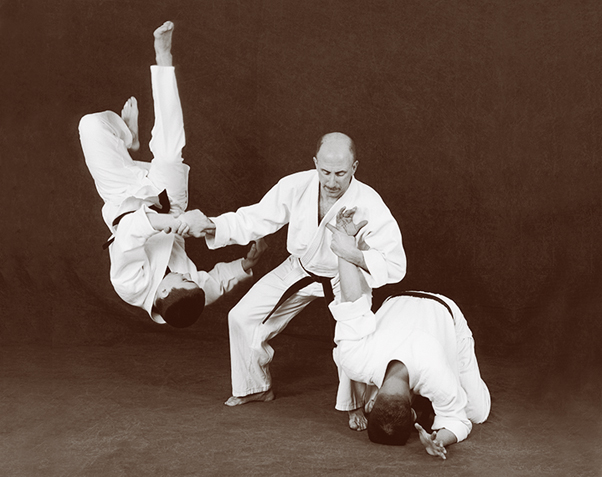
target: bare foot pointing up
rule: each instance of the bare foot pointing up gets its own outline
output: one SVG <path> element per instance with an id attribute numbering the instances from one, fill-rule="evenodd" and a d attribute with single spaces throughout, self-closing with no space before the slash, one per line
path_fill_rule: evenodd
<path id="1" fill-rule="evenodd" d="M 171 21 L 167 21 L 155 30 L 153 34 L 155 39 L 154 44 L 156 56 L 156 62 L 158 66 L 173 66 L 171 50 L 172 34 L 174 29 L 174 25 Z"/>

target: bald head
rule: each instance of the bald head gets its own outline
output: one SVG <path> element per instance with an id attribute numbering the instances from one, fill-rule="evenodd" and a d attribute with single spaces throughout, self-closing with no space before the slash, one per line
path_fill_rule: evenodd
<path id="1" fill-rule="evenodd" d="M 355 147 L 353 142 L 350 137 L 342 133 L 336 132 L 325 134 L 319 141 L 316 155 L 314 159 L 320 182 L 320 192 L 322 198 L 331 199 L 335 200 L 341 197 L 347 190 L 357 168 L 358 163 L 355 157 Z"/>
<path id="2" fill-rule="evenodd" d="M 355 145 L 352 139 L 344 133 L 336 132 L 332 132 L 321 137 L 318 142 L 316 152 L 316 157 L 318 156 L 323 146 L 329 151 L 342 151 L 346 150 L 350 152 L 353 161 L 355 161 L 356 155 Z"/>

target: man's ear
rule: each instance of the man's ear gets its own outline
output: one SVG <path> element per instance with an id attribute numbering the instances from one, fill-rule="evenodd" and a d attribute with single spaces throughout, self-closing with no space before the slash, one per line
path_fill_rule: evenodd
<path id="1" fill-rule="evenodd" d="M 414 409 L 412 408 L 411 408 L 413 420 L 413 422 L 416 422 L 417 418 L 417 415 Z"/>
<path id="2" fill-rule="evenodd" d="M 318 162 L 316 157 L 314 155 L 313 160 L 316 168 L 318 168 Z"/>
<path id="3" fill-rule="evenodd" d="M 356 160 L 353 164 L 352 167 L 353 173 L 354 175 L 356 171 L 359 164 L 359 161 Z"/>
<path id="4" fill-rule="evenodd" d="M 167 297 L 169 293 L 168 289 L 165 287 L 160 286 L 157 290 L 156 295 L 156 299 L 163 299 Z"/>

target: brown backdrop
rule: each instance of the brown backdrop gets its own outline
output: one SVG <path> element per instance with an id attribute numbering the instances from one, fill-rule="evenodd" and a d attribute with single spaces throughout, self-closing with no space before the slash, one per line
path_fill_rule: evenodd
<path id="1" fill-rule="evenodd" d="M 410 266 L 403 284 L 377 292 L 379 300 L 395 289 L 423 289 L 443 293 L 455 299 L 465 311 L 483 354 L 516 356 L 551 371 L 556 363 L 564 370 L 598 372 L 601 300 L 601 179 L 602 5 L 597 1 L 530 0 L 525 2 L 345 1 L 176 2 L 64 0 L 52 2 L 4 2 L 0 4 L 2 184 L 1 304 L 0 337 L 1 342 L 99 343 L 132 333 L 173 333 L 120 302 L 108 281 L 108 256 L 99 249 L 108 234 L 100 216 L 101 204 L 84 164 L 77 134 L 77 122 L 84 113 L 107 109 L 118 111 L 130 94 L 140 99 L 142 141 L 147 144 L 153 120 L 148 66 L 153 62 L 152 30 L 168 18 L 175 22 L 174 50 L 187 131 L 185 157 L 192 167 L 190 205 L 213 215 L 257 201 L 281 176 L 311 167 L 317 137 L 337 129 L 355 138 L 360 164 L 357 177 L 379 191 L 400 223 Z M 202 241 L 188 241 L 187 248 L 201 269 L 242 254 L 240 247 L 209 253 Z M 318 304 L 295 321 L 298 333 L 324 335 L 325 306 Z M 187 333 L 214 331 L 225 339 L 226 303 Z M 270 239 L 271 251 L 257 271 L 263 273 L 286 256 L 283 232 Z M 146 144 L 136 158 L 150 159 Z"/>

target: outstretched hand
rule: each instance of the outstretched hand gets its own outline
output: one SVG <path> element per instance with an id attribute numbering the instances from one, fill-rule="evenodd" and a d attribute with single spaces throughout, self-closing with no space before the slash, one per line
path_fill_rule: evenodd
<path id="1" fill-rule="evenodd" d="M 435 431 L 429 435 L 420 424 L 416 423 L 414 425 L 418 431 L 421 443 L 423 444 L 425 448 L 427 453 L 431 455 L 440 457 L 445 460 L 446 458 L 446 450 L 444 446 L 441 442 L 437 440 L 437 432 Z"/>
<path id="2" fill-rule="evenodd" d="M 268 246 L 266 242 L 262 237 L 256 241 L 252 243 L 251 247 L 243 260 L 242 265 L 244 270 L 247 271 L 251 268 L 256 265 L 260 258 L 263 253 L 267 250 Z"/>
<path id="3" fill-rule="evenodd" d="M 355 237 L 362 228 L 368 223 L 366 219 L 356 224 L 353 221 L 354 215 L 357 209 L 357 206 L 347 210 L 346 211 L 346 207 L 342 207 L 337 214 L 336 219 L 336 228 L 340 230 L 345 232 L 347 235 Z"/>
<path id="4" fill-rule="evenodd" d="M 182 225 L 178 229 L 177 233 L 185 237 L 191 237 L 199 238 L 204 236 L 209 233 L 212 233 L 215 229 L 215 224 L 204 215 L 199 209 L 193 209 L 181 214 L 178 218 Z M 184 231 L 180 234 L 180 230 Z"/>
<path id="5" fill-rule="evenodd" d="M 356 207 L 348 210 L 344 207 L 338 211 L 336 218 L 336 228 L 330 224 L 325 225 L 333 234 L 331 245 L 331 249 L 337 256 L 357 265 L 361 256 L 355 237 L 357 234 L 368 222 L 364 220 L 357 224 L 353 223 L 353 218 L 356 211 Z"/>

